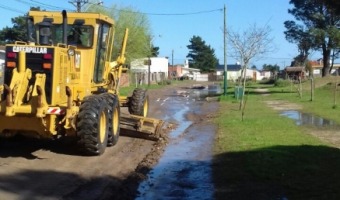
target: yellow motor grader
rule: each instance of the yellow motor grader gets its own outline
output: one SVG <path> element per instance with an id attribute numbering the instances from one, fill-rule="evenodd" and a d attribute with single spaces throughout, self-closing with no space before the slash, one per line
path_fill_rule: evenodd
<path id="1" fill-rule="evenodd" d="M 132 96 L 119 96 L 120 79 L 122 74 L 127 70 L 124 66 L 128 30 L 126 30 L 119 56 L 116 60 L 112 61 L 114 27 L 114 21 L 107 16 L 96 13 L 77 13 L 37 11 L 29 11 L 27 18 L 27 41 L 18 41 L 13 44 L 6 45 L 6 50 L 4 72 L 4 82 L 0 87 L 1 100 L 0 107 L 0 135 L 8 137 L 20 134 L 42 138 L 56 138 L 64 136 L 77 137 L 82 148 L 87 153 L 93 155 L 101 155 L 107 146 L 112 146 L 117 143 L 121 128 L 126 128 L 149 134 L 159 134 L 163 121 L 147 117 L 148 107 L 148 97 L 145 90 L 138 88 L 134 90 Z M 121 107 L 128 107 L 129 113 L 122 116 Z"/>

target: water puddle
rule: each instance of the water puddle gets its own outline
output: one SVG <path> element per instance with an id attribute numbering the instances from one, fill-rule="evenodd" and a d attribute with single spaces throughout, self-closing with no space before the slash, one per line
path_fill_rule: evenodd
<path id="1" fill-rule="evenodd" d="M 298 125 L 311 126 L 321 128 L 340 128 L 340 125 L 339 125 L 335 122 L 331 120 L 330 120 L 307 113 L 303 113 L 299 111 L 293 110 L 289 110 L 281 112 L 281 116 L 284 116 L 289 118 L 295 120 L 296 124 Z"/>
<path id="2" fill-rule="evenodd" d="M 308 133 L 313 136 L 338 148 L 340 148 L 340 125 L 338 124 L 334 121 L 330 120 L 307 113 L 303 113 L 299 111 L 293 110 L 288 110 L 290 111 L 285 111 L 281 112 L 281 115 L 289 118 L 295 120 L 296 124 L 300 126 L 304 126 L 309 129 Z"/>
<path id="3" fill-rule="evenodd" d="M 137 200 L 156 199 L 213 199 L 213 193 L 214 189 L 211 176 L 212 145 L 214 137 L 215 129 L 212 125 L 200 126 L 192 126 L 193 122 L 187 119 L 187 116 L 201 112 L 202 101 L 200 100 L 210 95 L 216 95 L 221 91 L 219 86 L 215 86 L 179 91 L 174 91 L 175 95 L 170 96 L 164 104 L 166 111 L 166 119 L 177 121 L 178 127 L 170 133 L 170 143 L 165 150 L 163 155 L 156 166 L 148 173 L 148 178 L 139 185 Z"/>
<path id="4" fill-rule="evenodd" d="M 168 146 L 157 166 L 152 169 L 148 175 L 148 179 L 140 184 L 138 191 L 140 195 L 136 198 L 137 200 L 160 199 L 213 199 L 213 193 L 214 187 L 211 178 L 211 156 L 212 152 L 208 149 L 202 149 L 201 147 L 207 145 L 203 143 L 209 142 L 208 143 L 212 142 L 211 134 L 205 134 L 204 136 L 197 134 L 203 131 L 209 131 L 210 127 L 206 127 L 205 130 L 193 130 L 187 133 L 188 137 L 178 140 L 176 140 Z M 201 137 L 198 141 L 196 137 Z"/>
<path id="5" fill-rule="evenodd" d="M 223 91 L 220 85 L 212 85 L 205 86 L 197 85 L 190 88 L 188 88 L 181 90 L 174 91 L 174 96 L 187 98 L 188 100 L 197 101 L 201 101 L 206 100 L 207 97 L 215 97 L 220 95 L 224 92 Z"/>
<path id="6" fill-rule="evenodd" d="M 212 97 L 221 95 L 223 91 L 222 90 L 220 85 L 208 85 L 208 86 L 202 89 L 193 89 L 191 92 L 191 96 L 197 100 L 203 100 L 207 97 Z"/>

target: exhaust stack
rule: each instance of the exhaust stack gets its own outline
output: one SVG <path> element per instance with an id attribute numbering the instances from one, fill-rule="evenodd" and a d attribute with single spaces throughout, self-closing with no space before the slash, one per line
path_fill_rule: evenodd
<path id="1" fill-rule="evenodd" d="M 67 14 L 66 10 L 64 10 L 62 11 L 63 25 L 62 23 L 63 29 L 63 43 L 66 44 L 67 44 L 68 40 L 67 42 Z"/>

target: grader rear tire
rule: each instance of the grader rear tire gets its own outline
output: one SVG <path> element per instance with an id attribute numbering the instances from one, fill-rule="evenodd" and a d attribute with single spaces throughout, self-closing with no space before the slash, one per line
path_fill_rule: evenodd
<path id="1" fill-rule="evenodd" d="M 149 103 L 148 96 L 145 89 L 137 88 L 133 91 L 132 97 L 131 95 L 128 108 L 130 114 L 146 117 L 148 113 Z"/>
<path id="2" fill-rule="evenodd" d="M 85 153 L 92 155 L 99 155 L 103 154 L 107 145 L 108 135 L 108 113 L 107 104 L 104 98 L 100 96 L 94 95 L 86 98 L 84 100 L 80 107 L 77 122 L 77 132 L 80 137 L 80 142 Z"/>
<path id="3" fill-rule="evenodd" d="M 118 141 L 120 133 L 120 111 L 119 100 L 117 96 L 109 93 L 103 93 L 105 94 L 101 94 L 101 95 L 105 100 L 107 104 L 108 108 L 108 139 L 107 146 L 114 146 Z"/>

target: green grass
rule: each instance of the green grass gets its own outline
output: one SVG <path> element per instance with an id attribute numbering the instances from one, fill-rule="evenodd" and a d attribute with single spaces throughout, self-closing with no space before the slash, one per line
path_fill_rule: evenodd
<path id="1" fill-rule="evenodd" d="M 243 122 L 239 105 L 231 95 L 221 98 L 220 116 L 215 120 L 219 128 L 216 140 L 213 168 L 213 174 L 216 190 L 215 195 L 216 199 L 281 199 L 285 197 L 289 199 L 340 199 L 340 150 L 308 134 L 308 129 L 296 125 L 293 120 L 281 116 L 275 111 L 266 106 L 263 101 L 271 99 L 291 101 L 302 105 L 304 110 L 340 122 L 339 115 L 340 110 L 332 108 L 333 98 L 332 86 L 318 87 L 315 92 L 315 101 L 311 102 L 307 94 L 308 85 L 303 85 L 306 89 L 301 99 L 290 87 L 274 88 L 269 88 L 272 93 L 268 96 L 259 95 L 249 92 Z M 253 87 L 246 90 L 251 91 Z"/>

